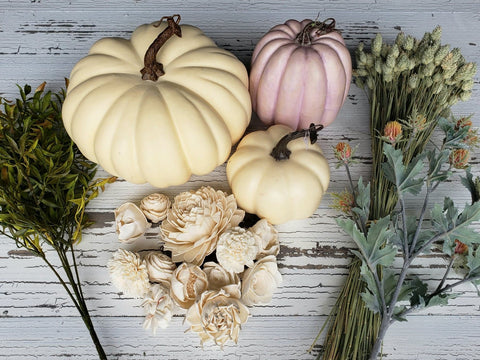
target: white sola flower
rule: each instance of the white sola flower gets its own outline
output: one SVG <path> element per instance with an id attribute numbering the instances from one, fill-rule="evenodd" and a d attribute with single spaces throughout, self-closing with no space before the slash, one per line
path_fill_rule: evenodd
<path id="1" fill-rule="evenodd" d="M 155 334 L 158 327 L 165 329 L 169 324 L 172 318 L 172 314 L 174 307 L 174 302 L 170 296 L 169 291 L 163 284 L 153 284 L 149 289 L 143 301 L 142 306 L 146 315 L 143 325 L 143 328 L 147 330 L 149 329 Z"/>
<path id="2" fill-rule="evenodd" d="M 248 306 L 259 304 L 267 304 L 271 301 L 273 292 L 282 283 L 282 277 L 277 267 L 276 257 L 272 255 L 264 257 L 255 263 L 254 267 L 247 269 L 243 274 L 241 291 L 242 295 L 241 300 Z"/>
<path id="3" fill-rule="evenodd" d="M 237 226 L 229 229 L 220 235 L 217 246 L 216 255 L 219 262 L 227 271 L 231 271 L 236 273 L 240 273 L 244 271 L 244 266 L 253 266 L 253 261 L 256 257 L 258 252 L 257 242 L 253 233 L 250 231 Z"/>
<path id="4" fill-rule="evenodd" d="M 148 219 L 154 223 L 158 223 L 166 218 L 168 210 L 171 206 L 171 202 L 167 196 L 163 194 L 154 193 L 143 198 L 140 204 L 140 208 Z"/>
<path id="5" fill-rule="evenodd" d="M 150 226 L 144 214 L 141 209 L 131 202 L 127 202 L 114 211 L 115 215 L 116 232 L 117 232 L 119 241 L 125 243 L 133 243 L 143 235 Z"/>
<path id="6" fill-rule="evenodd" d="M 137 254 L 123 249 L 119 249 L 114 254 L 112 258 L 108 263 L 108 267 L 113 285 L 116 287 L 126 295 L 139 298 L 144 296 L 144 294 L 148 291 L 149 285 L 149 278 L 145 263 Z"/>

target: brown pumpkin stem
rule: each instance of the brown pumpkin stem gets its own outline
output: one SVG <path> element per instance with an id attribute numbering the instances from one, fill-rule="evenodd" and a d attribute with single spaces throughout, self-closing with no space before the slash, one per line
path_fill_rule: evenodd
<path id="1" fill-rule="evenodd" d="M 296 41 L 302 45 L 308 45 L 312 43 L 312 39 L 310 33 L 311 35 L 312 30 L 316 29 L 314 35 L 319 36 L 324 35 L 329 33 L 335 31 L 335 25 L 336 23 L 334 18 L 328 18 L 322 22 L 316 21 L 312 21 L 306 25 L 300 33 L 296 37 Z"/>
<path id="2" fill-rule="evenodd" d="M 278 161 L 285 160 L 289 159 L 291 152 L 287 147 L 290 141 L 300 138 L 308 136 L 312 145 L 317 141 L 318 137 L 318 132 L 324 128 L 323 124 L 316 125 L 312 123 L 308 129 L 300 130 L 291 132 L 287 134 L 281 138 L 273 149 L 270 154 L 274 159 Z"/>
<path id="3" fill-rule="evenodd" d="M 140 71 L 142 75 L 142 79 L 156 81 L 161 76 L 165 74 L 163 67 L 163 64 L 156 61 L 156 56 L 161 47 L 165 44 L 168 39 L 174 35 L 182 37 L 181 29 L 179 25 L 181 17 L 177 14 L 175 15 L 162 17 L 159 22 L 159 26 L 163 20 L 167 20 L 167 26 L 157 37 L 152 43 L 147 50 L 144 57 L 144 68 Z"/>

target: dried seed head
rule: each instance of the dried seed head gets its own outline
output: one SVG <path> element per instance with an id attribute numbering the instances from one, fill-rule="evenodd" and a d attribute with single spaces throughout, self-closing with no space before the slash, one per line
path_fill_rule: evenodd
<path id="1" fill-rule="evenodd" d="M 431 34 L 431 38 L 432 40 L 437 42 L 440 41 L 442 33 L 442 29 L 440 25 L 437 25 L 434 30 L 433 30 Z"/>
<path id="2" fill-rule="evenodd" d="M 382 37 L 380 33 L 377 33 L 375 38 L 373 39 L 372 44 L 372 54 L 376 57 L 378 57 L 380 55 L 382 48 L 382 41 L 383 43 Z"/>
<path id="3" fill-rule="evenodd" d="M 446 57 L 450 50 L 450 45 L 445 45 L 439 47 L 435 54 L 434 61 L 435 65 L 440 65 L 445 57 Z"/>
<path id="4" fill-rule="evenodd" d="M 450 154 L 449 158 L 449 162 L 452 166 L 453 167 L 457 169 L 463 169 L 467 167 L 470 156 L 469 150 L 465 149 L 454 149 Z"/>
<path id="5" fill-rule="evenodd" d="M 415 40 L 413 36 L 409 35 L 408 35 L 405 40 L 404 44 L 403 45 L 404 50 L 409 51 L 413 49 L 415 44 Z"/>

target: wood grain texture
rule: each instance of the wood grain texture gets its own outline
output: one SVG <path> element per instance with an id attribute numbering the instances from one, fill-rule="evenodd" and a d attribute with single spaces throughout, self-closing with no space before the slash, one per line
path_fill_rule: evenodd
<path id="1" fill-rule="evenodd" d="M 157 20 L 164 15 L 181 13 L 183 22 L 199 26 L 222 47 L 232 51 L 248 66 L 254 45 L 269 28 L 290 18 L 335 17 L 349 48 L 353 52 L 359 41 L 369 42 L 378 31 L 388 40 L 393 40 L 399 30 L 419 37 L 439 24 L 443 27 L 443 42 L 459 47 L 468 61 L 480 61 L 480 5 L 478 0 L 435 0 L 394 2 L 389 0 L 285 1 L 230 1 L 226 0 L 194 1 L 113 0 L 100 2 L 92 0 L 65 1 L 59 0 L 0 0 L 0 96 L 16 98 L 16 83 L 36 85 L 46 80 L 48 89 L 58 90 L 76 62 L 85 55 L 96 40 L 108 36 L 129 37 L 137 25 Z M 139 300 L 126 297 L 110 284 L 106 263 L 120 246 L 115 235 L 113 209 L 127 201 L 137 201 L 151 192 L 160 191 L 172 197 L 182 191 L 208 185 L 229 192 L 224 164 L 206 176 L 195 176 L 185 185 L 157 190 L 148 185 L 135 185 L 119 180 L 89 206 L 89 214 L 96 224 L 86 231 L 77 252 L 80 271 L 87 302 L 105 348 L 112 359 L 314 359 L 306 352 L 339 293 L 348 270 L 352 242 L 334 223 L 339 214 L 330 208 L 331 198 L 328 194 L 312 218 L 278 226 L 281 244 L 279 267 L 284 279 L 269 305 L 252 307 L 252 316 L 242 331 L 239 346 L 227 346 L 223 351 L 208 346 L 202 350 L 195 335 L 184 332 L 187 326 L 182 324 L 183 313 L 178 310 L 170 329 L 153 337 L 143 331 Z M 95 359 L 94 349 L 75 309 L 47 267 L 5 238 L 0 239 L 0 358 L 16 359 Z M 478 335 L 480 328 L 480 301 L 473 286 L 465 285 L 460 289 L 464 295 L 452 301 L 448 307 L 439 307 L 411 317 L 409 322 L 395 325 L 389 330 L 384 348 L 386 358 L 395 360 L 418 359 L 476 359 L 480 350 Z M 320 133 L 319 141 L 328 160 L 333 163 L 333 147 L 338 141 L 348 140 L 357 145 L 358 164 L 353 168 L 353 177 L 369 179 L 371 162 L 368 123 L 369 110 L 365 93 L 352 85 L 346 102 L 335 123 Z M 447 261 L 434 253 L 415 262 L 411 273 L 418 275 L 433 287 L 442 277 Z M 456 178 L 437 189 L 433 201 L 441 201 L 447 194 L 460 204 L 470 201 L 469 196 Z M 480 82 L 477 74 L 471 101 L 454 106 L 456 114 L 474 114 L 480 107 Z M 347 187 L 344 170 L 332 168 L 330 191 L 340 191 Z M 150 229 L 140 247 L 144 249 L 159 246 L 158 227 Z M 422 197 L 409 198 L 408 211 L 419 209 Z M 478 169 L 478 157 L 474 155 L 471 163 Z M 480 118 L 477 114 L 473 123 L 480 126 Z M 100 170 L 99 177 L 108 175 Z"/>

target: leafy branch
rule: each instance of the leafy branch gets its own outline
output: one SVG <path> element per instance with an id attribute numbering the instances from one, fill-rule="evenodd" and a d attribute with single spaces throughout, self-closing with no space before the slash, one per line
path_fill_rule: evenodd
<path id="1" fill-rule="evenodd" d="M 81 240 L 81 231 L 92 223 L 84 212 L 88 203 L 104 190 L 106 184 L 115 181 L 113 177 L 105 179 L 95 179 L 96 165 L 85 159 L 64 129 L 61 114 L 61 104 L 64 98 L 64 91 L 55 94 L 44 92 L 45 82 L 31 94 L 31 87 L 26 85 L 23 89 L 19 87 L 21 97 L 12 103 L 0 97 L 0 104 L 4 107 L 0 112 L 0 233 L 14 241 L 18 247 L 27 249 L 43 260 L 55 275 L 75 305 L 89 331 L 101 360 L 107 358 L 95 331 L 88 310 L 82 289 L 75 256 L 74 244 Z M 44 250 L 45 246 L 52 248 L 61 262 L 63 274 L 55 268 Z"/>
<path id="2" fill-rule="evenodd" d="M 395 321 L 405 321 L 405 316 L 413 311 L 436 305 L 446 305 L 449 300 L 460 295 L 450 292 L 461 285 L 470 282 L 476 285 L 480 284 L 480 250 L 476 250 L 480 240 L 478 233 L 471 228 L 472 223 L 480 220 L 480 179 L 475 180 L 468 169 L 462 182 L 472 194 L 472 204 L 466 204 L 461 212 L 450 198 L 445 197 L 443 205 L 437 204 L 429 210 L 430 195 L 446 180 L 453 174 L 452 168 L 465 168 L 463 160 L 452 156 L 471 132 L 469 126 L 459 127 L 454 122 L 445 119 L 440 121 L 441 127 L 445 133 L 445 138 L 441 147 L 424 153 L 413 158 L 405 165 L 402 151 L 394 148 L 394 144 L 385 143 L 383 149 L 385 160 L 382 167 L 386 179 L 391 182 L 399 202 L 399 210 L 374 222 L 366 229 L 360 226 L 360 221 L 368 217 L 368 212 L 364 208 L 364 199 L 370 197 L 369 186 L 365 186 L 360 178 L 356 187 L 351 184 L 355 196 L 354 207 L 350 211 L 351 218 L 337 220 L 338 225 L 354 240 L 359 250 L 351 250 L 361 261 L 361 276 L 366 285 L 366 289 L 361 295 L 367 307 L 374 312 L 380 314 L 382 319 L 378 336 L 370 355 L 371 360 L 376 359 L 388 327 Z M 435 290 L 429 292 L 427 284 L 416 277 L 408 277 L 411 264 L 422 254 L 439 245 L 444 253 L 451 258 L 443 276 Z M 468 273 L 463 279 L 449 284 L 445 284 L 454 262 L 459 256 L 465 256 Z M 422 207 L 418 216 L 407 214 L 406 207 L 406 194 L 419 195 L 423 188 L 425 193 Z M 394 270 L 393 265 L 395 257 L 400 252 L 403 262 L 399 271 Z M 424 229 L 423 223 L 429 211 L 431 225 L 429 229 Z"/>

